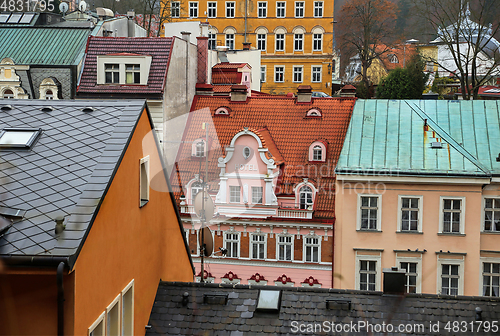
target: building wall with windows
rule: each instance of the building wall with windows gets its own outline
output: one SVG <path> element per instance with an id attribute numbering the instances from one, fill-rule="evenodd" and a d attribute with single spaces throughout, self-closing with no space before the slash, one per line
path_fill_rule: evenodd
<path id="1" fill-rule="evenodd" d="M 335 279 L 334 286 L 338 288 L 382 290 L 383 268 L 397 267 L 407 273 L 406 288 L 410 292 L 450 295 L 499 296 L 500 266 L 500 251 L 498 247 L 498 235 L 500 231 L 500 179 L 500 150 L 498 122 L 500 107 L 497 103 L 464 101 L 392 101 L 384 100 L 366 101 L 362 100 L 357 102 L 336 171 L 337 177 L 334 271 L 342 276 Z"/>
<path id="2" fill-rule="evenodd" d="M 251 1 L 247 3 L 245 16 L 245 2 L 216 0 L 204 2 L 197 1 L 177 2 L 172 2 L 173 6 L 180 9 L 171 10 L 173 22 L 191 20 L 196 18 L 209 21 L 209 32 L 215 39 L 217 45 L 225 45 L 232 49 L 243 49 L 243 42 L 250 42 L 253 48 L 261 49 L 262 59 L 263 75 L 261 81 L 261 91 L 269 93 L 281 94 L 295 91 L 298 83 L 312 86 L 313 91 L 321 91 L 331 94 L 332 68 L 334 73 L 335 67 L 332 63 L 333 55 L 332 51 L 333 35 L 333 1 Z M 294 67 L 303 66 L 301 79 L 294 75 Z M 276 77 L 276 67 L 283 68 L 283 77 Z M 335 57 L 336 64 L 340 63 Z"/>

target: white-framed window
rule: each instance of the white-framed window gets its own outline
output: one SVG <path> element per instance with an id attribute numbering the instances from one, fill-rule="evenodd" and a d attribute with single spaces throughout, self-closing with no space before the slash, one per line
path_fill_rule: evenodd
<path id="1" fill-rule="evenodd" d="M 301 188 L 299 192 L 299 205 L 300 209 L 308 209 L 308 207 L 313 205 L 313 193 L 312 188 L 306 185 Z"/>
<path id="2" fill-rule="evenodd" d="M 286 16 L 286 2 L 285 2 L 280 1 L 276 3 L 276 17 L 279 18 L 285 18 Z"/>
<path id="3" fill-rule="evenodd" d="M 149 156 L 143 157 L 145 158 L 140 159 L 140 207 L 144 206 L 149 200 L 149 175 L 150 171 L 149 164 Z"/>
<path id="4" fill-rule="evenodd" d="M 230 203 L 240 203 L 241 195 L 241 187 L 239 186 L 230 186 Z"/>
<path id="5" fill-rule="evenodd" d="M 482 282 L 481 295 L 483 296 L 500 297 L 500 259 L 494 258 L 481 258 L 482 265 L 481 284 Z"/>
<path id="6" fill-rule="evenodd" d="M 226 2 L 226 18 L 234 18 L 235 16 L 235 2 Z"/>
<path id="7" fill-rule="evenodd" d="M 217 16 L 217 2 L 208 2 L 207 5 L 207 17 L 210 18 L 216 18 Z"/>
<path id="8" fill-rule="evenodd" d="M 303 67 L 301 66 L 294 66 L 293 69 L 293 82 L 301 83 L 303 80 Z"/>
<path id="9" fill-rule="evenodd" d="M 14 97 L 14 93 L 11 89 L 8 89 L 4 90 L 3 94 L 3 98 L 6 99 L 12 99 L 16 98 Z"/>
<path id="10" fill-rule="evenodd" d="M 438 294 L 449 295 L 463 295 L 464 287 L 464 259 L 450 259 L 438 258 L 438 265 L 437 263 L 438 271 Z"/>
<path id="11" fill-rule="evenodd" d="M 293 242 L 294 240 L 292 235 L 278 235 L 277 244 L 277 259 L 281 261 L 292 261 L 293 259 Z"/>
<path id="12" fill-rule="evenodd" d="M 500 232 L 500 198 L 496 198 L 484 197 L 484 209 L 483 232 Z"/>
<path id="13" fill-rule="evenodd" d="M 275 66 L 274 72 L 275 74 L 274 78 L 275 78 L 274 82 L 284 82 L 284 66 Z"/>
<path id="14" fill-rule="evenodd" d="M 106 334 L 105 323 L 106 312 L 103 312 L 97 319 L 88 329 L 88 336 L 103 336 Z"/>
<path id="15" fill-rule="evenodd" d="M 230 33 L 226 34 L 225 35 L 225 39 L 226 45 L 229 49 L 230 50 L 234 50 L 234 34 Z"/>
<path id="16" fill-rule="evenodd" d="M 192 18 L 197 18 L 198 16 L 198 2 L 189 2 L 189 17 Z"/>
<path id="17" fill-rule="evenodd" d="M 440 198 L 440 206 L 441 210 L 440 223 L 440 233 L 447 233 L 464 234 L 464 227 L 465 197 L 450 197 L 446 196 Z"/>
<path id="18" fill-rule="evenodd" d="M 321 237 L 313 235 L 306 235 L 308 236 L 304 236 L 304 262 L 311 262 L 316 263 L 321 261 L 321 254 L 320 256 L 321 250 Z"/>
<path id="19" fill-rule="evenodd" d="M 315 1 L 314 4 L 314 17 L 323 17 L 323 2 L 321 1 Z"/>
<path id="20" fill-rule="evenodd" d="M 122 305 L 121 308 L 122 334 L 120 335 L 127 336 L 132 336 L 134 333 L 134 280 L 132 280 L 121 292 L 122 297 L 121 302 Z"/>
<path id="21" fill-rule="evenodd" d="M 175 2 L 171 2 L 171 17 L 174 18 L 179 18 L 180 16 L 180 2 L 174 1 Z"/>
<path id="22" fill-rule="evenodd" d="M 106 314 L 107 318 L 106 321 L 106 335 L 121 335 L 121 310 L 120 312 L 121 304 L 121 294 L 119 294 L 106 309 Z"/>
<path id="23" fill-rule="evenodd" d="M 191 202 L 194 202 L 194 200 L 196 196 L 199 192 L 203 190 L 203 184 L 199 182 L 193 182 L 191 185 Z"/>
<path id="24" fill-rule="evenodd" d="M 45 93 L 45 99 L 48 100 L 52 100 L 54 99 L 54 95 L 52 91 L 53 90 L 46 90 Z"/>
<path id="25" fill-rule="evenodd" d="M 206 149 L 206 141 L 203 139 L 198 139 L 193 142 L 192 155 L 192 156 L 199 157 L 205 157 Z"/>
<path id="26" fill-rule="evenodd" d="M 322 70 L 321 66 L 312 66 L 311 73 L 311 81 L 315 83 L 322 82 Z"/>
<path id="27" fill-rule="evenodd" d="M 116 84 L 120 83 L 120 76 L 119 64 L 105 64 L 105 83 L 114 84 Z"/>
<path id="28" fill-rule="evenodd" d="M 126 79 L 126 83 L 129 84 L 140 84 L 141 80 L 140 75 L 141 73 L 139 64 L 126 64 L 126 73 L 125 71 Z"/>
<path id="29" fill-rule="evenodd" d="M 267 2 L 258 2 L 258 18 L 266 18 L 267 16 Z"/>
<path id="30" fill-rule="evenodd" d="M 422 232 L 422 209 L 423 197 L 410 195 L 411 196 L 399 195 L 398 200 L 399 215 L 398 218 L 398 232 Z"/>
<path id="31" fill-rule="evenodd" d="M 358 194 L 358 221 L 357 230 L 380 230 L 381 214 L 381 195 L 366 195 Z"/>
<path id="32" fill-rule="evenodd" d="M 323 158 L 322 153 L 323 155 L 323 150 L 321 146 L 317 145 L 316 144 L 313 148 L 313 161 L 322 161 Z"/>
<path id="33" fill-rule="evenodd" d="M 396 264 L 399 270 L 405 271 L 406 275 L 405 287 L 406 293 L 421 293 L 421 286 L 422 264 L 422 259 L 417 257 L 412 257 L 396 256 Z"/>
<path id="34" fill-rule="evenodd" d="M 301 1 L 297 1 L 296 3 L 295 1 L 295 18 L 303 18 L 304 16 L 304 5 L 305 3 Z"/>
<path id="35" fill-rule="evenodd" d="M 263 187 L 259 186 L 253 186 L 251 187 L 252 197 L 252 204 L 262 204 L 263 202 Z"/>
<path id="36" fill-rule="evenodd" d="M 260 71 L 261 69 L 260 74 L 260 79 L 261 83 L 265 83 L 266 81 L 266 66 L 264 65 L 265 66 L 261 66 Z"/>
<path id="37" fill-rule="evenodd" d="M 294 51 L 303 51 L 303 36 L 305 36 L 301 33 L 295 33 L 294 36 Z"/>
<path id="38" fill-rule="evenodd" d="M 224 245 L 227 250 L 227 257 L 234 258 L 238 258 L 239 256 L 239 252 L 240 234 L 237 232 L 225 232 L 224 235 Z"/>
<path id="39" fill-rule="evenodd" d="M 356 272 L 355 277 L 356 285 L 356 289 L 361 290 L 376 291 L 380 291 L 381 287 L 381 255 L 362 255 L 356 254 Z"/>
<path id="40" fill-rule="evenodd" d="M 257 49 L 263 51 L 267 50 L 266 49 L 266 34 L 257 34 Z"/>
<path id="41" fill-rule="evenodd" d="M 313 51 L 322 51 L 322 40 L 323 34 L 318 33 L 314 33 L 313 36 Z"/>
<path id="42" fill-rule="evenodd" d="M 256 234 L 252 234 L 251 237 L 250 248 L 251 258 L 254 259 L 265 259 L 266 257 L 266 236 L 267 235 L 258 233 Z"/>
<path id="43" fill-rule="evenodd" d="M 208 48 L 211 50 L 215 50 L 217 45 L 217 35 L 214 33 L 208 33 Z"/>
<path id="44" fill-rule="evenodd" d="M 279 33 L 277 34 L 275 34 L 275 51 L 284 51 L 285 39 L 285 34 Z"/>

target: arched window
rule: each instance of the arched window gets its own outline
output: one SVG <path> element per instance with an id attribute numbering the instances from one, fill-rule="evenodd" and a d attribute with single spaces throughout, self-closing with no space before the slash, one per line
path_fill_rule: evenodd
<path id="1" fill-rule="evenodd" d="M 52 90 L 47 90 L 45 94 L 45 98 L 48 100 L 50 100 L 54 99 L 54 96 Z"/>
<path id="2" fill-rule="evenodd" d="M 3 98 L 6 99 L 14 99 L 14 94 L 12 90 L 8 89 L 6 89 L 3 94 Z"/>
<path id="3" fill-rule="evenodd" d="M 203 189 L 203 187 L 202 183 L 198 182 L 193 182 L 191 186 L 191 197 L 193 202 L 195 197 L 200 191 L 204 190 Z"/>
<path id="4" fill-rule="evenodd" d="M 322 161 L 322 154 L 323 150 L 322 150 L 321 146 L 317 145 L 313 147 L 313 160 L 316 161 Z"/>
<path id="5" fill-rule="evenodd" d="M 300 189 L 299 199 L 300 209 L 306 209 L 311 205 L 313 204 L 312 195 L 312 190 L 310 187 L 306 186 L 305 186 Z"/>

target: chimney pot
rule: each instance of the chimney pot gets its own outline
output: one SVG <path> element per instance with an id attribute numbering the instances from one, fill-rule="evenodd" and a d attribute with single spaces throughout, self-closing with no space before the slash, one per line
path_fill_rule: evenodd
<path id="1" fill-rule="evenodd" d="M 312 99 L 312 87 L 309 85 L 300 85 L 297 90 L 297 103 L 311 103 Z"/>
<path id="2" fill-rule="evenodd" d="M 243 45 L 243 50 L 250 50 L 251 44 L 253 43 L 249 42 L 244 42 Z"/>
<path id="3" fill-rule="evenodd" d="M 231 91 L 230 95 L 231 97 L 231 101 L 239 102 L 243 102 L 247 100 L 248 94 L 248 89 L 246 85 L 235 85 L 231 86 Z"/>
<path id="4" fill-rule="evenodd" d="M 183 31 L 181 32 L 182 38 L 182 39 L 189 42 L 190 38 L 190 34 L 192 33 L 189 32 Z"/>

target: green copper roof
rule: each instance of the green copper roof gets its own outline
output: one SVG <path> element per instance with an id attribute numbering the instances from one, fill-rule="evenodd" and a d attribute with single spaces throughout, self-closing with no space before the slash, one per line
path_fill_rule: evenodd
<path id="1" fill-rule="evenodd" d="M 355 105 L 351 121 L 337 167 L 337 173 L 373 174 L 377 172 L 410 175 L 465 175 L 482 176 L 500 174 L 500 162 L 495 162 L 500 152 L 500 103 L 494 100 L 472 101 L 413 100 L 358 100 Z"/>
<path id="2" fill-rule="evenodd" d="M 0 29 L 0 60 L 6 57 L 11 58 L 16 64 L 43 65 L 75 65 L 79 63 L 84 54 L 87 38 L 91 32 L 88 28 L 84 29 L 72 28 L 23 28 L 4 28 Z"/>

